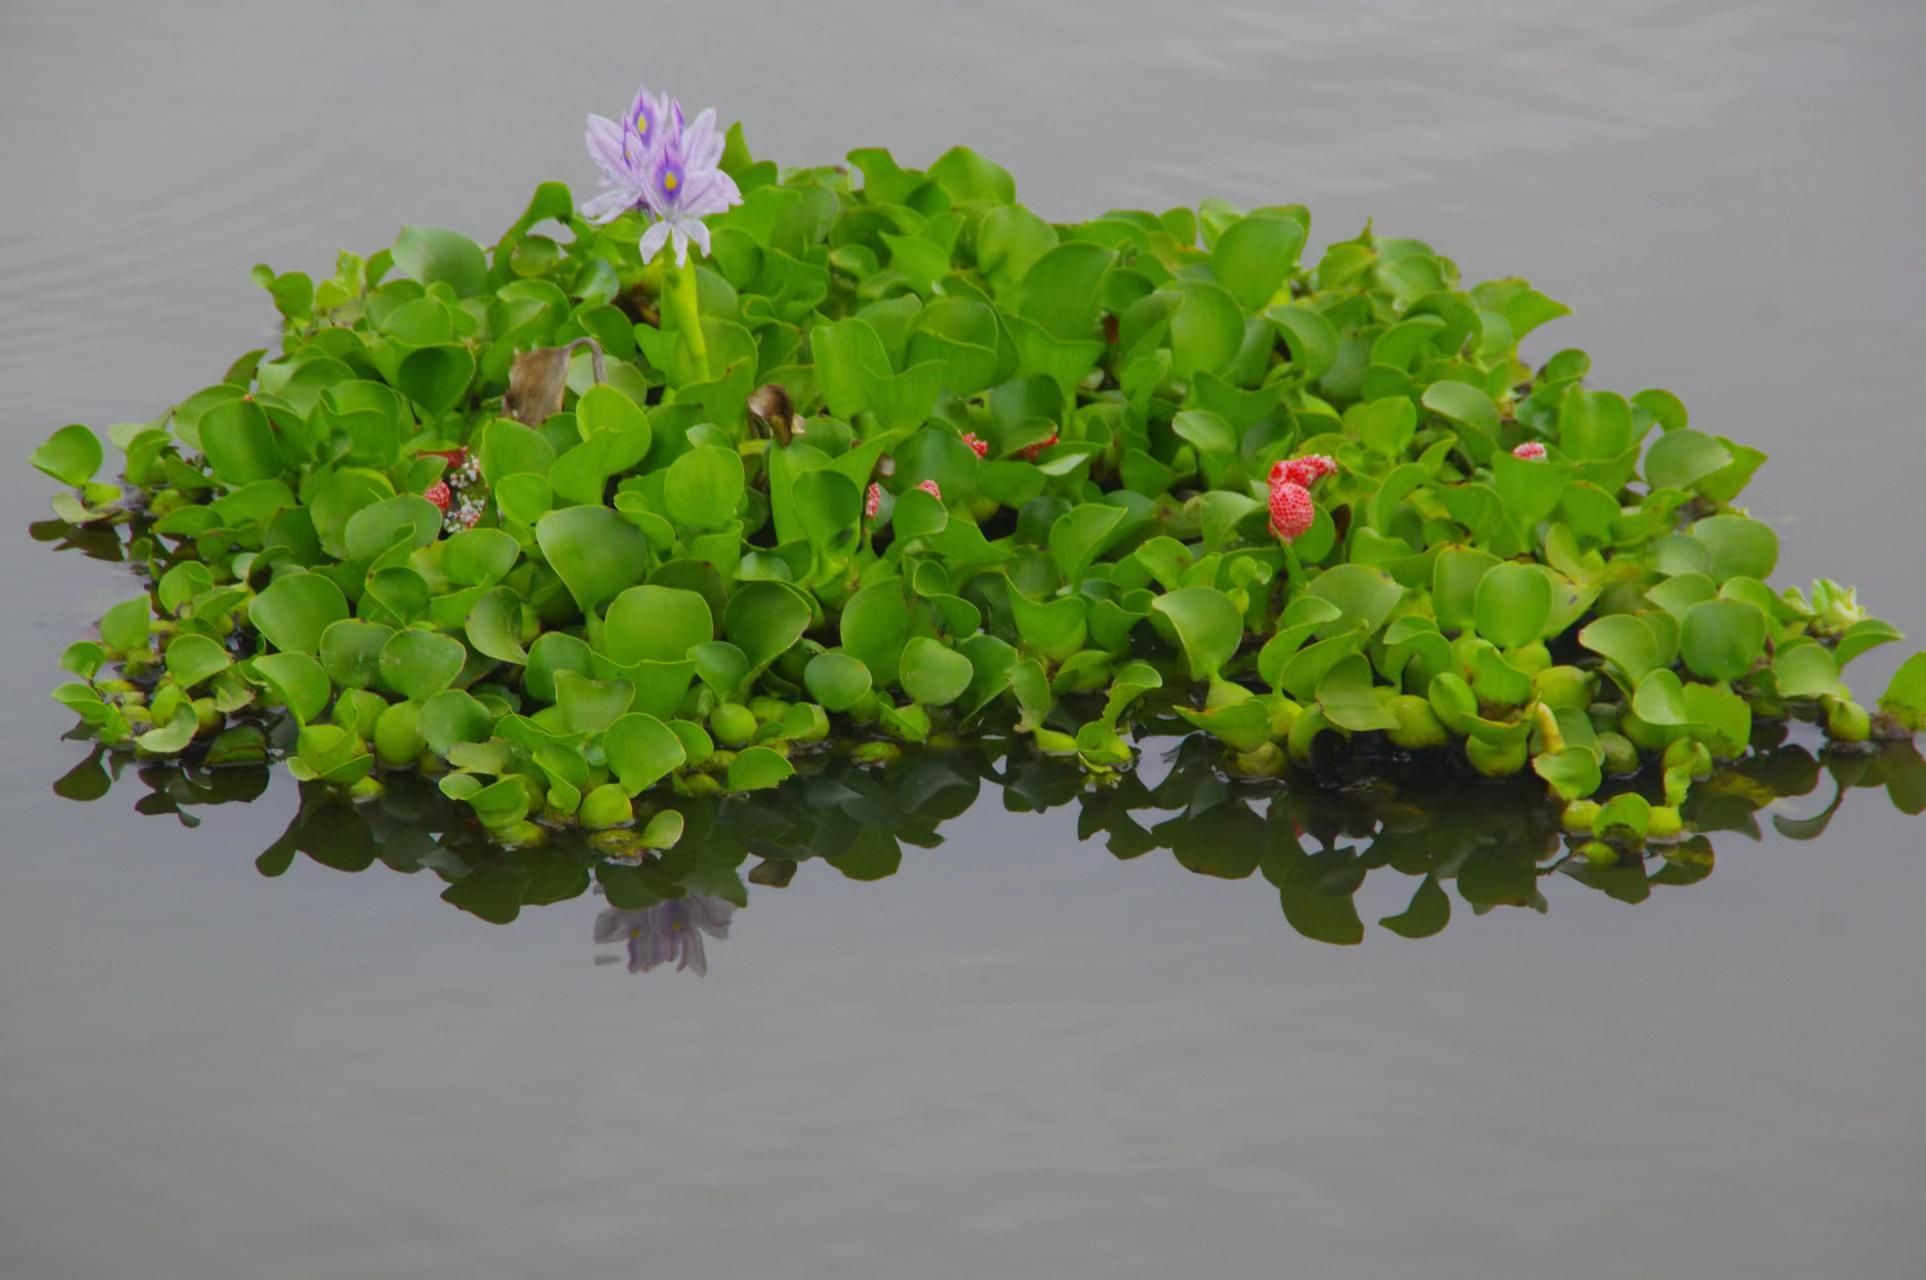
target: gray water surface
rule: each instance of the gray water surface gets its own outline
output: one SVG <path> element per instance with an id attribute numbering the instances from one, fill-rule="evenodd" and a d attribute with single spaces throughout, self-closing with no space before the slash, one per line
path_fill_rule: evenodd
<path id="1" fill-rule="evenodd" d="M 50 789 L 86 753 L 48 693 L 60 649 L 134 587 L 122 570 L 30 542 L 49 483 L 18 464 L 0 468 L 9 599 L 0 644 L 0 1277 L 1054 1276 L 1917 1277 L 1926 1263 L 1925 828 L 1873 791 L 1853 795 L 1820 841 L 1720 839 L 1714 875 L 1631 906 L 1570 885 L 1548 911 L 1464 909 L 1438 938 L 1330 948 L 1291 931 L 1268 884 L 1193 876 L 1165 853 L 1123 862 L 1077 835 L 1073 810 L 1012 814 L 988 796 L 887 881 L 856 883 L 817 863 L 738 913 L 703 977 L 596 964 L 592 896 L 529 910 L 502 928 L 450 908 L 432 874 L 340 873 L 303 858 L 272 880 L 254 866 L 296 811 L 294 788 L 204 811 L 199 828 L 134 811 L 138 785 L 81 806 Z M 1519 273 L 1579 309 L 1544 338 L 1591 351 L 1600 385 L 1676 390 L 1701 424 L 1775 453 L 1747 500 L 1784 535 L 1781 581 L 1842 576 L 1883 616 L 1926 638 L 1921 446 L 1926 8 L 1907 1 L 1366 0 L 1339 5 L 1017 3 L 121 4 L 10 0 L 0 12 L 0 448 L 14 460 L 60 423 L 147 419 L 268 338 L 272 313 L 246 268 L 326 269 L 336 249 L 386 245 L 403 220 L 495 233 L 547 176 L 587 184 L 581 116 L 625 103 L 637 76 L 744 121 L 757 153 L 806 164 L 879 143 L 915 164 L 962 140 L 1003 162 L 1046 217 L 1224 198 L 1310 205 L 1318 243 L 1377 226 L 1430 239 L 1475 277 Z M 1903 654 L 1888 648 L 1855 663 L 1855 684 L 1876 692 Z M 1400 910 L 1410 882 L 1362 903 L 1368 920 Z"/>

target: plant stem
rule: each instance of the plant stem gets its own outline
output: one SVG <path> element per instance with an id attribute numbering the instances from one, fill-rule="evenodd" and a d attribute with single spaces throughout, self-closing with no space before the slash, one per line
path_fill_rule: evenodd
<path id="1" fill-rule="evenodd" d="M 1291 599 L 1303 594 L 1307 585 L 1304 571 L 1298 555 L 1290 542 L 1283 542 L 1282 545 Z"/>
<path id="2" fill-rule="evenodd" d="M 668 265 L 665 271 L 666 301 L 676 320 L 677 326 L 693 357 L 698 381 L 707 382 L 711 377 L 706 341 L 700 317 L 696 269 L 693 262 L 683 267 Z"/>

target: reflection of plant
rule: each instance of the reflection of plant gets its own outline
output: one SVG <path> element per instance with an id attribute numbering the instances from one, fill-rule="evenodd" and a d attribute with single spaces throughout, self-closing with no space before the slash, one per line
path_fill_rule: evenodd
<path id="1" fill-rule="evenodd" d="M 594 928 L 594 941 L 601 945 L 626 940 L 629 973 L 647 972 L 673 960 L 677 971 L 692 969 L 699 976 L 706 975 L 707 965 L 702 934 L 726 940 L 735 906 L 718 898 L 698 893 L 637 909 L 607 908 L 598 915 Z"/>
<path id="2" fill-rule="evenodd" d="M 1891 742 L 1876 752 L 1829 749 L 1817 757 L 1795 743 L 1768 747 L 1700 782 L 1683 810 L 1683 838 L 1623 850 L 1560 829 L 1560 809 L 1532 788 L 1513 783 L 1445 779 L 1390 759 L 1319 756 L 1320 781 L 1298 787 L 1229 778 L 1208 738 L 1195 734 L 1166 752 L 1167 771 L 1153 786 L 1131 772 L 1094 785 L 1080 768 L 991 739 L 970 748 L 915 751 L 881 767 L 825 759 L 760 797 L 707 796 L 687 802 L 682 837 L 666 849 L 642 850 L 628 833 L 611 833 L 519 850 L 504 849 L 462 808 L 431 786 L 395 786 L 375 800 L 353 805 L 325 786 L 305 784 L 297 817 L 256 863 L 264 875 L 279 875 L 301 854 L 339 870 L 360 871 L 380 862 L 405 875 L 433 869 L 449 902 L 487 921 L 508 922 L 527 906 L 571 899 L 597 887 L 609 904 L 597 932 L 636 930 L 637 955 L 700 961 L 696 954 L 661 950 L 679 933 L 638 923 L 678 918 L 658 908 L 696 896 L 707 903 L 682 921 L 721 926 L 754 886 L 783 887 L 805 862 L 820 860 L 856 881 L 886 878 L 901 868 L 904 847 L 942 844 L 942 825 L 980 803 L 987 783 L 1009 811 L 1038 812 L 1075 805 L 1079 838 L 1100 841 L 1121 861 L 1164 850 L 1194 873 L 1232 880 L 1262 879 L 1277 889 L 1286 922 L 1309 938 L 1354 943 L 1365 933 L 1354 897 L 1369 875 L 1387 872 L 1414 882 L 1408 907 L 1379 923 L 1406 938 L 1434 934 L 1449 922 L 1453 895 L 1479 912 L 1503 905 L 1543 908 L 1551 875 L 1636 903 L 1658 886 L 1692 884 L 1712 870 L 1711 835 L 1724 831 L 1759 839 L 1762 810 L 1785 837 L 1817 837 L 1848 789 L 1883 788 L 1902 812 L 1926 812 L 1926 764 L 1910 742 Z M 158 764 L 140 770 L 142 813 L 173 813 L 190 826 L 199 806 L 257 798 L 268 783 L 265 767 L 220 770 Z M 82 801 L 107 795 L 123 760 L 97 751 L 55 785 L 60 794 Z M 1791 819 L 1776 811 L 1784 798 L 1809 796 L 1829 773 L 1839 793 L 1816 818 Z"/>

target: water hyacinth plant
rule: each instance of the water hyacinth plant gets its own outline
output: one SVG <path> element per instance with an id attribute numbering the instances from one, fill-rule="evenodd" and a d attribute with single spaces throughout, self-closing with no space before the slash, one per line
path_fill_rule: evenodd
<path id="1" fill-rule="evenodd" d="M 412 226 L 372 257 L 342 254 L 330 278 L 256 268 L 283 321 L 283 338 L 151 421 L 112 427 L 123 482 L 98 481 L 106 450 L 88 427 L 65 426 L 34 453 L 66 524 L 115 529 L 149 582 L 65 654 L 60 698 L 106 746 L 144 756 L 259 762 L 280 742 L 300 779 L 372 796 L 393 772 L 424 772 L 504 842 L 664 821 L 676 797 L 777 787 L 809 752 L 883 762 L 910 745 L 1005 729 L 1113 784 L 1134 761 L 1136 727 L 1164 714 L 1216 739 L 1224 772 L 1272 778 L 1378 749 L 1492 777 L 1534 773 L 1560 801 L 1573 836 L 1630 845 L 1681 836 L 1687 792 L 1789 718 L 1815 721 L 1841 745 L 1914 732 L 1926 718 L 1926 656 L 1906 662 L 1872 714 L 1842 682 L 1850 661 L 1899 635 L 1836 584 L 1776 589 L 1777 535 L 1736 503 L 1764 454 L 1691 422 L 1671 393 L 1603 391 L 1574 349 L 1528 367 L 1517 345 L 1567 309 L 1516 278 L 1470 284 L 1427 243 L 1365 231 L 1306 258 L 1311 216 L 1299 205 L 1124 211 L 1054 224 L 1018 204 L 1010 173 L 964 147 L 917 171 L 863 148 L 845 166 L 789 170 L 752 158 L 741 131 L 642 91 L 621 121 L 591 117 L 586 138 L 603 190 L 579 209 L 566 185 L 548 182 L 489 249 L 452 230 Z"/>

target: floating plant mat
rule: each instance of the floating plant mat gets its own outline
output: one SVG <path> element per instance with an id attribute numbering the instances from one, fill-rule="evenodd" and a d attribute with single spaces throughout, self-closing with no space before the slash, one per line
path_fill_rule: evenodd
<path id="1" fill-rule="evenodd" d="M 948 749 L 915 748 L 888 764 L 859 765 L 840 752 L 813 753 L 781 788 L 757 795 L 664 796 L 645 822 L 631 830 L 557 832 L 538 848 L 505 848 L 425 778 L 397 776 L 378 798 L 358 801 L 321 782 L 302 783 L 296 816 L 254 863 L 261 874 L 277 878 L 302 858 L 344 873 L 381 868 L 434 883 L 445 901 L 487 922 L 510 923 L 525 909 L 594 894 L 603 899 L 596 940 L 627 942 L 635 968 L 664 958 L 658 947 L 681 940 L 670 959 L 703 963 L 694 923 L 726 923 L 736 908 L 782 901 L 769 895 L 801 875 L 837 874 L 863 882 L 916 874 L 919 858 L 947 843 L 953 820 L 987 808 L 1027 815 L 1074 807 L 1077 834 L 1125 861 L 1171 856 L 1187 870 L 1278 894 L 1287 925 L 1322 943 L 1359 943 L 1373 914 L 1384 929 L 1410 939 L 1436 935 L 1454 918 L 1504 905 L 1548 909 L 1552 899 L 1592 889 L 1629 904 L 1703 880 L 1714 871 L 1715 848 L 1728 854 L 1769 827 L 1784 839 L 1816 839 L 1852 790 L 1884 790 L 1894 806 L 1911 815 L 1926 810 L 1926 764 L 1911 741 L 1893 740 L 1870 752 L 1764 734 L 1756 750 L 1694 787 L 1682 810 L 1692 835 L 1620 855 L 1562 832 L 1558 801 L 1528 778 L 1467 782 L 1417 761 L 1347 752 L 1286 783 L 1227 780 L 1208 737 L 1172 738 L 1182 723 L 1154 721 L 1145 767 L 1104 788 L 1090 787 L 1076 763 L 1036 754 L 1018 739 L 984 738 Z M 257 800 L 272 784 L 270 766 L 214 769 L 167 761 L 128 770 L 127 757 L 99 748 L 55 784 L 58 794 L 83 802 L 138 789 L 137 810 L 195 827 L 209 807 Z"/>
<path id="2" fill-rule="evenodd" d="M 547 182 L 490 249 L 454 231 L 413 226 L 372 257 L 343 254 L 329 277 L 254 269 L 283 319 L 283 337 L 151 421 L 110 427 L 124 482 L 102 482 L 105 448 L 86 426 L 63 427 L 32 456 L 57 481 L 55 535 L 133 564 L 147 581 L 61 660 L 74 679 L 55 692 L 109 752 L 215 768 L 281 757 L 302 783 L 380 808 L 402 778 L 425 778 L 515 857 L 571 831 L 615 831 L 609 849 L 662 848 L 719 794 L 780 789 L 800 768 L 885 769 L 908 747 L 992 738 L 1067 766 L 1092 813 L 1127 804 L 1142 731 L 1160 721 L 1200 735 L 1184 757 L 1226 781 L 1288 778 L 1291 797 L 1344 757 L 1457 785 L 1467 774 L 1516 778 L 1593 869 L 1659 841 L 1687 851 L 1704 808 L 1797 718 L 1821 725 L 1835 758 L 1908 738 L 1926 718 L 1926 654 L 1906 661 L 1874 710 L 1853 699 L 1841 672 L 1898 633 L 1833 582 L 1776 588 L 1777 536 L 1735 504 L 1764 454 L 1690 421 L 1673 394 L 1599 390 L 1580 350 L 1526 366 L 1517 344 L 1567 309 L 1516 278 L 1464 285 L 1455 264 L 1423 242 L 1366 232 L 1309 255 L 1310 215 L 1300 206 L 1123 211 L 1057 225 L 1019 205 L 1009 173 L 961 147 L 919 172 L 867 148 L 842 167 L 780 171 L 712 121 L 641 93 L 624 121 L 590 125 L 604 190 L 580 209 L 566 186 Z"/>

